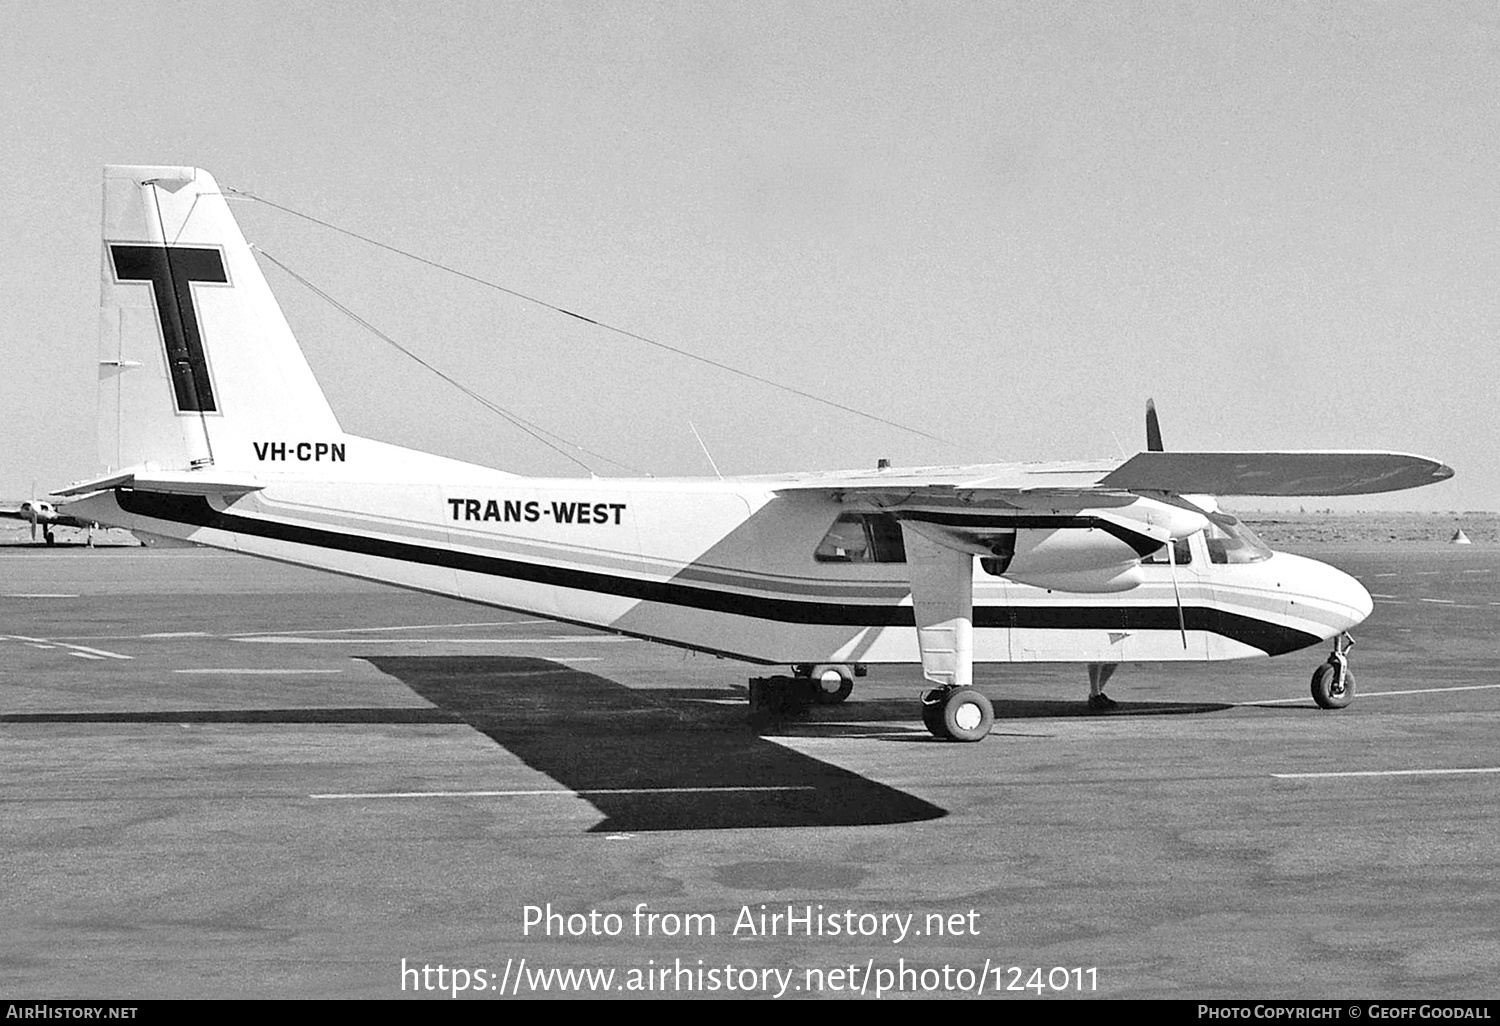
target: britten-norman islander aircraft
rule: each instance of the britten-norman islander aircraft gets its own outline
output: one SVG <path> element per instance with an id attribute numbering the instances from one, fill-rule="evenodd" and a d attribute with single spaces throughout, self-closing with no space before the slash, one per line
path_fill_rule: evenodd
<path id="1" fill-rule="evenodd" d="M 932 687 L 922 696 L 923 721 L 937 737 L 973 742 L 989 733 L 993 708 L 971 684 L 974 662 L 1066 661 L 1088 664 L 1093 706 L 1108 706 L 1102 685 L 1118 664 L 1131 661 L 1220 660 L 1287 653 L 1335 638 L 1334 652 L 1313 678 L 1314 695 L 1325 708 L 1346 705 L 1354 692 L 1341 639 L 1373 610 L 1371 596 L 1354 578 L 1320 562 L 1270 550 L 1208 495 L 1325 496 L 1393 491 L 1445 480 L 1453 471 L 1432 459 L 1389 452 L 1165 452 L 1148 413 L 1148 450 L 1126 460 L 826 472 L 714 479 L 529 478 L 350 435 L 342 431 L 212 176 L 194 168 L 113 166 L 105 168 L 99 415 L 104 476 L 60 490 L 74 516 L 766 665 L 792 666 L 822 700 L 843 700 L 858 666 L 918 662 Z"/>

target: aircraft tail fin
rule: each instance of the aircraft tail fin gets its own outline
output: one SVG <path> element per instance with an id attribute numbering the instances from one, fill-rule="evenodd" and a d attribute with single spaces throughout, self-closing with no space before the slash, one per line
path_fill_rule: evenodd
<path id="1" fill-rule="evenodd" d="M 220 470 L 295 470 L 302 452 L 310 463 L 341 450 L 343 434 L 212 175 L 187 167 L 107 166 L 104 172 L 99 414 L 101 462 L 108 468 L 145 467 L 176 472 L 212 466 Z"/>

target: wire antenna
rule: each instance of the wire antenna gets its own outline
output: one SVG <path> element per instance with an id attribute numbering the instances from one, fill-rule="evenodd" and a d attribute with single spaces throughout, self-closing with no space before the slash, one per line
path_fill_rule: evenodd
<path id="1" fill-rule="evenodd" d="M 485 287 L 581 321 L 635 341 L 711 366 L 715 368 L 844 412 L 940 443 L 954 445 L 951 441 L 922 430 L 855 408 L 735 367 L 584 315 L 538 298 L 334 224 L 243 190 L 221 187 L 224 193 L 258 202 L 325 228 Z"/>
<path id="2" fill-rule="evenodd" d="M 636 474 L 645 474 L 641 470 L 588 449 L 540 426 L 494 403 L 461 383 L 407 348 L 261 247 L 253 246 L 254 250 L 306 288 L 381 340 L 542 444 L 558 453 L 582 468 L 593 477 L 594 469 L 563 446 Z M 563 443 L 556 445 L 549 437 Z"/>
<path id="3" fill-rule="evenodd" d="M 714 471 L 717 478 L 722 482 L 723 476 L 719 469 L 710 452 L 692 421 L 688 420 L 689 426 Z"/>

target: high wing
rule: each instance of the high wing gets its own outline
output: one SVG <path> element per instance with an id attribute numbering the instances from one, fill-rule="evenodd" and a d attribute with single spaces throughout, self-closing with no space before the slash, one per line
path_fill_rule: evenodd
<path id="1" fill-rule="evenodd" d="M 1244 496 L 1316 497 L 1372 494 L 1409 489 L 1451 479 L 1454 470 L 1440 462 L 1410 454 L 1377 451 L 1141 452 L 1100 480 L 1100 486 L 1133 490 Z"/>
<path id="2" fill-rule="evenodd" d="M 909 489 L 917 501 L 962 493 L 967 501 L 1013 502 L 1023 508 L 1037 503 L 1027 495 L 1073 492 L 1099 495 L 1152 492 L 1246 496 L 1312 497 L 1369 494 L 1402 490 L 1443 481 L 1453 476 L 1453 470 L 1438 461 L 1394 451 L 1319 451 L 1193 452 L 1144 451 L 1126 461 L 1111 460 L 998 464 L 894 470 L 858 470 L 789 475 L 777 479 L 777 491 L 817 489 L 884 493 L 893 497 Z"/>
<path id="3" fill-rule="evenodd" d="M 90 528 L 96 525 L 95 521 L 81 518 L 68 514 L 60 513 L 42 522 L 48 523 L 53 526 L 58 526 L 82 529 Z"/>

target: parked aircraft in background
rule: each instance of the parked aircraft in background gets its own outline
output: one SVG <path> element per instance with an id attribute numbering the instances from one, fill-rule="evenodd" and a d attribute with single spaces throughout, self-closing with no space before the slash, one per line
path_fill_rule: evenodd
<path id="1" fill-rule="evenodd" d="M 1432 459 L 1390 452 L 1164 452 L 1151 414 L 1148 450 L 1126 460 L 847 471 L 704 479 L 529 478 L 350 435 L 342 431 L 211 175 L 191 167 L 107 167 L 105 174 L 100 411 L 102 461 L 115 470 L 60 491 L 78 517 L 773 666 L 794 666 L 830 701 L 847 696 L 856 666 L 918 662 L 932 687 L 923 697 L 923 720 L 937 737 L 976 741 L 991 729 L 992 706 L 971 684 L 974 662 L 1070 661 L 1089 665 L 1092 705 L 1107 706 L 1102 687 L 1116 665 L 1129 661 L 1220 660 L 1287 653 L 1340 637 L 1372 612 L 1371 596 L 1357 581 L 1331 566 L 1269 549 L 1208 495 L 1353 495 L 1409 488 L 1447 479 L 1453 471 Z M 1354 687 L 1339 642 L 1313 690 L 1323 706 L 1346 705 Z"/>
<path id="2" fill-rule="evenodd" d="M 95 521 L 84 519 L 68 514 L 58 512 L 54 504 L 44 500 L 31 499 L 21 502 L 17 507 L 0 509 L 0 517 L 30 521 L 31 527 L 31 538 L 35 542 L 39 527 L 48 546 L 56 543 L 54 528 L 59 527 L 75 528 L 88 531 L 86 544 L 93 546 L 93 530 L 97 525 Z"/>

